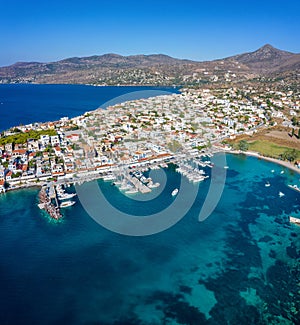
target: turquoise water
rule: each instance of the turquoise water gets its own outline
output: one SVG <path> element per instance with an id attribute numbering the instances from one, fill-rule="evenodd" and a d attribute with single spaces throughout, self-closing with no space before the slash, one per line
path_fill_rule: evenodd
<path id="1" fill-rule="evenodd" d="M 286 184 L 299 184 L 300 175 L 274 164 L 251 157 L 227 155 L 228 170 L 225 188 L 220 201 L 212 215 L 203 222 L 198 222 L 198 215 L 209 188 L 210 180 L 200 184 L 197 198 L 188 214 L 173 227 L 161 233 L 146 237 L 129 237 L 110 232 L 99 225 L 86 213 L 79 202 L 74 206 L 65 210 L 63 221 L 57 224 L 49 221 L 36 206 L 37 190 L 21 190 L 0 196 L 0 282 L 0 324 L 218 324 L 296 324 L 300 322 L 300 300 L 299 296 L 300 266 L 300 227 L 289 224 L 288 215 L 300 216 L 300 194 L 288 188 Z M 171 190 L 178 185 L 180 176 L 171 167 L 165 171 L 168 181 L 164 190 L 155 200 L 155 204 L 133 201 L 108 182 L 99 181 L 99 185 L 112 204 L 125 211 L 141 215 L 158 211 L 172 203 Z M 286 195 L 279 199 L 279 191 Z M 267 180 L 272 186 L 265 187 Z"/>
<path id="2" fill-rule="evenodd" d="M 113 86 L 103 87 L 98 87 L 82 85 L 45 85 L 23 84 L 4 84 L 0 86 L 0 132 L 16 125 L 59 120 L 63 116 L 73 117 L 78 116 L 88 111 L 94 110 L 101 106 L 106 108 L 106 103 L 114 104 L 134 99 L 145 98 L 166 93 L 164 92 L 178 93 L 177 88 L 165 87 L 117 87 Z M 120 97 L 114 102 L 110 102 L 114 99 Z"/>

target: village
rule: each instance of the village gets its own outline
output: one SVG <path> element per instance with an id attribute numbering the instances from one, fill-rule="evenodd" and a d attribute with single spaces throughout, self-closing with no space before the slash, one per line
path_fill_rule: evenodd
<path id="1" fill-rule="evenodd" d="M 40 185 L 50 181 L 73 182 L 107 176 L 114 168 L 139 165 L 160 163 L 178 155 L 187 155 L 206 152 L 216 144 L 221 145 L 225 139 L 232 139 L 241 134 L 253 134 L 260 128 L 270 127 L 280 123 L 298 132 L 297 126 L 300 104 L 299 94 L 289 91 L 285 93 L 271 90 L 262 92 L 249 88 L 245 90 L 231 88 L 218 90 L 202 89 L 183 89 L 181 93 L 125 102 L 103 109 L 99 109 L 74 118 L 63 117 L 58 121 L 18 126 L 2 133 L 0 140 L 0 193 L 12 189 Z"/>

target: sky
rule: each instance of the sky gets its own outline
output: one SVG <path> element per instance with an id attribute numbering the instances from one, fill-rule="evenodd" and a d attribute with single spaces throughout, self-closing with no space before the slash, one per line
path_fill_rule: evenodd
<path id="1" fill-rule="evenodd" d="M 251 1 L 244 0 L 238 1 L 166 0 L 141 1 L 131 0 L 125 1 L 103 0 L 60 1 L 54 0 L 0 0 L 0 67 L 23 61 L 51 62 L 70 57 L 78 57 L 111 53 L 126 55 L 162 53 L 178 58 L 185 58 L 199 61 L 210 60 L 253 51 L 268 43 L 279 49 L 300 53 L 300 1 L 255 0 Z"/>

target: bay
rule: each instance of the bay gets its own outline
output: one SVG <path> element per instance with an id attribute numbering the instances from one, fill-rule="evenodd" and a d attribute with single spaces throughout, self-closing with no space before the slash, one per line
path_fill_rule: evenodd
<path id="1" fill-rule="evenodd" d="M 130 100 L 149 97 L 161 94 L 172 93 L 178 93 L 178 89 L 171 87 L 139 87 L 131 86 L 125 87 L 107 86 L 99 87 L 83 85 L 46 85 L 24 84 L 4 84 L 0 86 L 0 132 L 14 126 L 28 124 L 36 122 L 43 122 L 59 120 L 63 116 L 73 117 L 78 116 L 88 111 L 94 110 L 100 107 L 105 108 L 108 104 L 114 104 Z"/>
<path id="2" fill-rule="evenodd" d="M 49 220 L 37 206 L 38 189 L 29 189 L 10 192 L 0 196 L 0 324 L 212 324 L 296 324 L 300 322 L 299 282 L 300 278 L 300 227 L 289 224 L 289 215 L 300 217 L 300 194 L 289 188 L 288 184 L 300 185 L 299 174 L 273 163 L 252 157 L 227 154 L 226 158 L 228 166 L 225 187 L 217 207 L 205 221 L 199 222 L 198 217 L 209 190 L 210 180 L 200 183 L 198 193 L 189 211 L 177 224 L 163 232 L 147 237 L 132 237 L 110 232 L 92 219 L 78 200 L 75 206 L 63 210 L 64 216 L 61 222 L 55 223 Z M 109 87 L 38 85 L 0 85 L 1 130 L 21 123 L 54 120 L 64 116 L 74 116 L 96 108 L 129 90 L 146 90 L 140 87 Z M 98 185 L 112 206 L 125 212 L 140 216 L 161 211 L 163 217 L 168 217 L 166 208 L 174 203 L 170 192 L 176 187 L 180 187 L 181 177 L 171 165 L 163 171 L 167 181 L 165 187 L 156 189 L 158 197 L 136 202 L 135 197 L 127 197 L 109 182 L 99 181 Z M 188 202 L 190 194 L 193 184 L 189 184 L 185 195 Z M 286 194 L 280 198 L 279 192 Z"/>
<path id="3" fill-rule="evenodd" d="M 6 193 L 0 197 L 0 261 L 0 312 L 1 324 L 163 324 L 222 324 L 227 322 L 249 324 L 269 324 L 279 320 L 288 324 L 298 323 L 299 317 L 294 310 L 299 310 L 298 284 L 299 280 L 300 228 L 289 223 L 288 215 L 299 216 L 300 196 L 286 185 L 292 183 L 299 184 L 299 175 L 278 165 L 252 157 L 227 155 L 228 168 L 225 188 L 220 201 L 213 213 L 203 222 L 198 222 L 198 214 L 207 194 L 210 182 L 201 182 L 196 200 L 187 215 L 173 227 L 161 233 L 146 237 L 129 237 L 110 232 L 97 223 L 89 216 L 80 203 L 64 211 L 63 222 L 55 224 L 49 221 L 36 206 L 38 190 L 32 189 Z M 143 202 L 136 204 L 134 198 L 128 198 L 108 182 L 98 181 L 99 186 L 114 206 L 137 215 Z M 180 183 L 180 175 L 171 167 L 164 169 L 167 180 L 166 186 L 155 201 L 155 210 L 162 210 L 172 203 L 171 190 Z M 279 190 L 286 195 L 279 197 Z M 272 186 L 265 187 L 267 180 Z"/>

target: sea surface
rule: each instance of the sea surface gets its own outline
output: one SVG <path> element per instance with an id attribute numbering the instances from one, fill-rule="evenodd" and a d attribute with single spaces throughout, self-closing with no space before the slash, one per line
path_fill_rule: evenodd
<path id="1" fill-rule="evenodd" d="M 203 222 L 198 221 L 199 211 L 204 201 L 210 184 L 209 180 L 200 184 L 197 198 L 188 214 L 174 226 L 163 232 L 148 237 L 134 237 L 121 235 L 108 231 L 92 219 L 78 201 L 75 206 L 65 209 L 62 223 L 51 222 L 36 206 L 38 190 L 32 189 L 6 193 L 0 197 L 0 288 L 0 324 L 233 324 L 299 324 L 300 318 L 299 282 L 300 278 L 300 227 L 289 224 L 288 215 L 299 216 L 300 194 L 289 188 L 287 184 L 299 184 L 299 175 L 277 165 L 251 157 L 227 155 L 228 168 L 225 188 L 220 201 L 213 213 Z M 99 181 L 100 188 L 114 206 L 136 215 L 151 213 L 161 210 L 172 203 L 171 191 L 180 183 L 179 175 L 172 166 L 165 170 L 167 181 L 166 185 L 153 204 L 128 198 L 109 182 Z M 279 197 L 279 190 L 286 196 Z M 269 180 L 271 187 L 264 186 Z M 141 213 L 143 203 L 146 209 Z"/>
<path id="2" fill-rule="evenodd" d="M 178 89 L 169 87 L 125 87 L 118 87 L 112 86 L 104 87 L 98 87 L 82 85 L 44 85 L 22 84 L 4 84 L 0 86 L 0 132 L 14 126 L 38 122 L 54 121 L 66 116 L 71 118 L 101 107 L 105 108 L 109 104 L 116 104 L 128 100 L 151 97 L 151 96 L 168 93 L 178 93 Z"/>
<path id="3" fill-rule="evenodd" d="M 38 189 L 21 190 L 0 195 L 0 324 L 123 324 L 209 324 L 300 324 L 300 318 L 300 227 L 290 224 L 289 215 L 300 217 L 300 193 L 288 188 L 288 184 L 300 184 L 300 175 L 276 164 L 253 157 L 227 154 L 226 158 L 228 166 L 225 185 L 221 198 L 212 214 L 202 222 L 198 221 L 199 212 L 205 201 L 211 182 L 211 178 L 200 183 L 197 194 L 189 211 L 176 225 L 162 232 L 150 236 L 134 237 L 111 232 L 100 225 L 91 218 L 79 201 L 72 207 L 64 209 L 62 222 L 54 223 L 37 206 Z M 162 218 L 167 217 L 167 207 L 173 205 L 176 198 L 171 196 L 172 190 L 185 182 L 172 165 L 162 171 L 167 184 L 154 190 L 148 201 L 136 196 L 126 197 L 113 183 L 100 180 L 96 183 L 112 206 L 122 211 L 141 217 L 162 211 Z M 196 185 L 188 183 L 184 194 L 187 202 Z M 160 171 L 150 171 L 155 182 L 163 178 Z M 206 171 L 210 176 L 213 171 L 207 167 Z M 281 198 L 279 192 L 285 194 Z"/>

